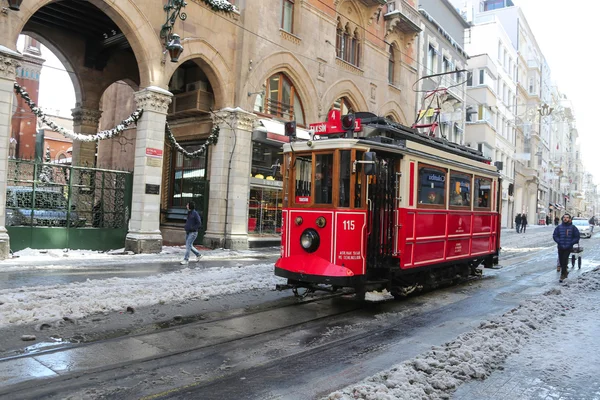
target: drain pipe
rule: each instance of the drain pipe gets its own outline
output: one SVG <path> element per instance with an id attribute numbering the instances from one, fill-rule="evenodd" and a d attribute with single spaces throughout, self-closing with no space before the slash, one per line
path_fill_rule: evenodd
<path id="1" fill-rule="evenodd" d="M 230 188 L 230 180 L 232 168 L 232 161 L 236 146 L 237 140 L 236 132 L 232 125 L 230 125 L 231 130 L 233 135 L 233 139 L 234 141 L 232 150 L 230 155 L 228 168 L 227 183 L 227 187 L 225 203 L 226 203 L 225 212 L 224 231 L 223 244 L 222 249 L 225 249 L 228 218 L 228 208 Z"/>

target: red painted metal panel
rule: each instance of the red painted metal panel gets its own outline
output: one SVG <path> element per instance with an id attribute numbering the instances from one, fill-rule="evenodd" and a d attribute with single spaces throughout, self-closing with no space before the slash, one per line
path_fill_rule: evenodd
<path id="1" fill-rule="evenodd" d="M 310 210 L 290 210 L 289 217 L 289 246 L 288 255 L 291 256 L 303 254 L 307 254 L 300 244 L 300 238 L 302 234 L 306 229 L 311 228 L 315 230 L 319 234 L 320 240 L 320 246 L 312 255 L 318 256 L 331 263 L 334 263 L 333 256 L 333 230 L 334 222 L 333 220 L 334 214 L 330 209 L 329 211 L 312 209 Z M 325 228 L 319 228 L 316 224 L 316 219 L 322 215 L 327 221 Z M 296 225 L 295 220 L 298 217 L 302 217 L 303 221 L 301 225 Z"/>
<path id="2" fill-rule="evenodd" d="M 492 219 L 495 218 L 491 213 L 485 214 L 475 213 L 473 217 L 473 234 L 484 233 L 492 233 Z"/>
<path id="3" fill-rule="evenodd" d="M 417 242 L 414 246 L 414 264 L 418 264 L 431 263 L 434 261 L 438 262 L 444 260 L 445 240 L 437 240 L 435 241 L 427 241 Z"/>
<path id="4" fill-rule="evenodd" d="M 282 210 L 282 222 L 281 227 L 282 225 L 281 246 L 281 257 L 284 257 L 287 253 L 288 248 L 287 247 L 287 232 L 289 228 L 287 225 L 288 219 L 288 211 L 286 210 Z"/>
<path id="5" fill-rule="evenodd" d="M 334 250 L 335 264 L 344 266 L 350 270 L 356 275 L 364 274 L 366 266 L 365 260 L 366 258 L 366 212 L 336 212 L 335 217 L 335 245 Z"/>
<path id="6" fill-rule="evenodd" d="M 449 212 L 448 219 L 448 236 L 465 235 L 470 235 L 472 226 L 471 221 L 471 212 Z"/>
<path id="7" fill-rule="evenodd" d="M 340 266 L 332 264 L 320 257 L 310 254 L 306 254 L 296 255 L 279 259 L 275 264 L 278 267 L 292 272 L 311 275 L 338 277 L 346 277 L 355 275 L 350 269 Z"/>
<path id="8" fill-rule="evenodd" d="M 404 233 L 404 240 L 415 240 L 415 226 L 416 212 L 413 210 L 408 210 L 404 209 L 399 213 L 401 220 L 399 221 L 402 226 L 401 228 Z"/>
<path id="9" fill-rule="evenodd" d="M 410 166 L 410 176 L 409 183 L 410 181 L 409 196 L 409 206 L 414 206 L 414 202 L 415 182 L 415 163 L 411 161 Z"/>
<path id="10" fill-rule="evenodd" d="M 471 249 L 471 253 L 473 254 L 477 254 L 486 253 L 490 251 L 490 237 L 482 237 L 478 238 L 473 238 L 472 240 Z"/>
<path id="11" fill-rule="evenodd" d="M 452 239 L 448 240 L 448 243 L 446 249 L 446 258 L 456 258 L 465 257 L 469 255 L 470 251 L 470 239 L 466 238 L 467 239 Z"/>
<path id="12" fill-rule="evenodd" d="M 417 214 L 415 223 L 416 239 L 427 237 L 446 236 L 446 211 L 427 211 L 417 211 Z"/>
<path id="13" fill-rule="evenodd" d="M 412 243 L 408 243 L 404 246 L 404 250 L 401 254 L 401 266 L 402 268 L 407 267 L 409 267 L 413 265 L 413 253 L 414 247 Z"/>

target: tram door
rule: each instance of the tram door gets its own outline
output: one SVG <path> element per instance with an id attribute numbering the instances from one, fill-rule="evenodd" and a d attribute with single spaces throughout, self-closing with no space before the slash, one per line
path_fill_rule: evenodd
<path id="1" fill-rule="evenodd" d="M 367 268 L 380 267 L 388 265 L 393 259 L 394 252 L 395 232 L 395 217 L 397 189 L 397 180 L 399 176 L 399 172 L 400 159 L 396 157 L 391 157 L 378 153 L 376 163 L 376 173 L 367 177 L 368 181 L 368 197 L 369 219 L 367 245 Z"/>

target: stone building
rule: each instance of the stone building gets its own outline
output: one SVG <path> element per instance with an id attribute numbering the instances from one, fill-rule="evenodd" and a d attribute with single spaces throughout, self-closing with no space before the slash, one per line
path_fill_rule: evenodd
<path id="1" fill-rule="evenodd" d="M 414 0 L 398 0 L 386 3 L 382 0 L 295 0 L 235 1 L 235 11 L 218 11 L 230 5 L 222 0 L 191 0 L 184 9 L 185 21 L 170 13 L 177 8 L 165 7 L 165 2 L 156 0 L 78 1 L 23 0 L 19 10 L 8 10 L 0 15 L 0 140 L 8 144 L 15 74 L 24 56 L 16 51 L 17 36 L 23 32 L 51 49 L 71 73 L 77 103 L 73 113 L 74 131 L 88 135 L 113 126 L 137 107 L 145 110 L 136 127 L 113 139 L 98 144 L 74 141 L 72 158 L 75 165 L 95 164 L 98 151 L 98 165 L 133 167 L 133 196 L 126 247 L 136 252 L 158 252 L 164 240 L 170 242 L 181 236 L 181 223 L 177 214 L 188 200 L 196 200 L 204 214 L 205 226 L 204 243 L 213 247 L 246 248 L 254 241 L 278 234 L 279 185 L 276 167 L 281 145 L 287 138 L 282 135 L 284 121 L 296 120 L 300 129 L 325 118 L 331 107 L 343 111 L 369 111 L 410 125 L 415 111 L 415 96 L 411 88 L 417 78 L 416 45 L 420 19 Z M 197 158 L 185 158 L 165 140 L 165 120 L 183 149 L 192 152 L 201 148 L 216 126 L 220 129 L 218 142 Z M 180 35 L 183 53 L 173 63 L 166 50 L 172 32 Z M 0 147 L 0 176 L 6 176 L 7 145 Z M 0 229 L 6 255 L 9 239 L 4 228 Z M 0 226 L 4 226 L 4 205 L 0 205 Z M 158 193 L 146 190 L 148 186 L 159 187 Z M 0 180 L 0 193 L 7 183 Z"/>

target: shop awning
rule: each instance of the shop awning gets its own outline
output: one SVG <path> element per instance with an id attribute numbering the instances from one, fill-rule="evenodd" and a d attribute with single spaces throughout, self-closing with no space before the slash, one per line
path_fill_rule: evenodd
<path id="1" fill-rule="evenodd" d="M 259 122 L 266 128 L 267 132 L 272 134 L 279 135 L 285 137 L 284 123 L 276 120 L 266 119 L 260 119 Z M 296 131 L 297 138 L 305 140 L 310 140 L 310 134 L 308 130 L 301 128 L 297 128 Z"/>

